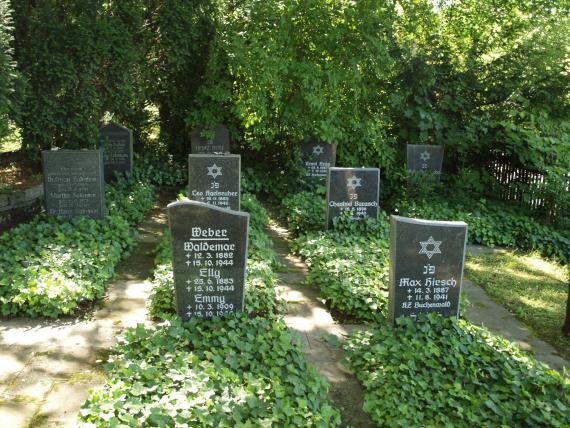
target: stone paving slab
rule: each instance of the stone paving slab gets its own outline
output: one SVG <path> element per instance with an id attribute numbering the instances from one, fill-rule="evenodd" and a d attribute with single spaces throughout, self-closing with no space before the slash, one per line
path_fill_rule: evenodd
<path id="1" fill-rule="evenodd" d="M 131 256 L 119 264 L 102 305 L 90 318 L 47 320 L 28 319 L 24 318 L 0 321 L 0 427 L 12 428 L 27 427 L 65 427 L 76 426 L 77 415 L 91 388 L 104 383 L 102 364 L 123 328 L 141 323 L 149 324 L 146 314 L 146 302 L 152 285 L 147 279 L 153 269 L 154 259 L 153 250 L 160 241 L 167 222 L 165 206 L 169 198 L 164 198 L 145 217 L 139 229 L 136 248 Z"/>

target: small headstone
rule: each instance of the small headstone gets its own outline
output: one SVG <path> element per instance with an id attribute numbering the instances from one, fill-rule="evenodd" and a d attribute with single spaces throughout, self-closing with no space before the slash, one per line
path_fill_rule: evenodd
<path id="1" fill-rule="evenodd" d="M 198 154 L 230 153 L 230 148 L 229 131 L 224 125 L 220 124 L 213 129 L 214 135 L 213 139 L 207 139 L 202 136 L 203 128 L 195 128 L 191 133 L 191 154 Z"/>
<path id="2" fill-rule="evenodd" d="M 248 243 L 249 214 L 215 207 L 201 202 L 184 200 L 168 205 L 170 227 L 172 239 L 173 264 L 177 313 L 184 320 L 194 317 L 209 318 L 226 315 L 232 312 L 243 311 L 244 301 L 245 274 Z"/>
<path id="3" fill-rule="evenodd" d="M 241 156 L 233 154 L 223 155 L 197 155 L 191 154 L 189 157 L 189 199 L 200 201 L 223 208 L 240 211 L 240 185 L 241 163 Z"/>
<path id="4" fill-rule="evenodd" d="M 441 174 L 442 168 L 444 150 L 443 146 L 437 145 L 415 145 L 407 144 L 407 168 L 410 173 L 421 172 L 430 172 L 434 174 L 438 180 Z"/>
<path id="5" fill-rule="evenodd" d="M 401 316 L 416 317 L 420 314 L 434 312 L 446 316 L 458 316 L 467 234 L 467 223 L 452 221 L 431 221 L 392 216 L 390 236 L 390 262 L 389 315 L 392 320 Z"/>
<path id="6" fill-rule="evenodd" d="M 301 148 L 302 158 L 307 178 L 317 181 L 322 181 L 326 180 L 328 168 L 335 166 L 336 158 L 336 144 L 330 144 L 319 142 L 310 141 L 301 144 Z"/>
<path id="7" fill-rule="evenodd" d="M 333 219 L 341 215 L 345 212 L 349 212 L 352 218 L 356 220 L 369 217 L 376 219 L 378 214 L 379 200 L 380 170 L 377 168 L 341 168 L 333 167 L 328 170 L 327 183 L 327 199 L 326 222 L 327 228 L 333 227 Z"/>
<path id="8" fill-rule="evenodd" d="M 47 214 L 53 216 L 59 216 L 67 218 L 78 216 L 84 216 L 92 218 L 101 218 L 106 215 L 105 198 L 105 184 L 103 174 L 103 151 L 99 150 L 68 150 L 42 151 L 42 157 L 44 184 L 44 190 Z"/>
<path id="9" fill-rule="evenodd" d="M 105 181 L 108 182 L 114 181 L 116 172 L 129 175 L 132 173 L 133 161 L 133 141 L 132 130 L 114 123 L 111 123 L 100 128 L 100 145 L 103 149 Z"/>

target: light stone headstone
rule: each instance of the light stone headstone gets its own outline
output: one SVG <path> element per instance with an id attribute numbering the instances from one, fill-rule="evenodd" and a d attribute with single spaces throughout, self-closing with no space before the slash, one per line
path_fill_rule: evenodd
<path id="1" fill-rule="evenodd" d="M 467 236 L 467 223 L 455 221 L 437 221 L 414 219 L 392 215 L 390 235 L 390 276 L 389 299 L 389 317 L 393 320 L 401 316 L 409 316 L 414 318 L 421 314 L 434 312 L 446 316 L 458 316 Z"/>
<path id="2" fill-rule="evenodd" d="M 328 168 L 335 166 L 336 158 L 336 144 L 331 144 L 313 141 L 309 141 L 301 144 L 301 151 L 303 163 L 306 172 L 305 175 L 309 180 L 318 181 L 325 181 L 327 174 Z"/>
<path id="3" fill-rule="evenodd" d="M 380 170 L 377 168 L 345 168 L 333 167 L 328 170 L 327 181 L 327 197 L 326 222 L 327 228 L 333 227 L 333 219 L 341 215 L 346 212 L 350 213 L 352 219 L 356 220 L 370 217 L 376 219 L 378 215 L 379 204 Z"/>
<path id="4" fill-rule="evenodd" d="M 100 138 L 99 136 L 100 145 L 103 149 L 105 182 L 109 183 L 115 180 L 115 173 L 132 174 L 133 162 L 133 136 L 131 130 L 115 123 L 110 123 L 100 128 Z"/>
<path id="5" fill-rule="evenodd" d="M 184 320 L 194 317 L 209 318 L 226 315 L 232 312 L 243 311 L 244 305 L 244 294 L 248 240 L 249 214 L 220 208 L 200 202 L 184 200 L 168 204 L 169 219 L 172 242 L 173 265 L 177 313 Z"/>
<path id="6" fill-rule="evenodd" d="M 219 124 L 213 129 L 209 131 L 214 131 L 214 138 L 208 139 L 201 136 L 204 129 L 199 127 L 194 129 L 191 133 L 191 154 L 198 154 L 230 153 L 230 148 L 229 131 L 224 125 Z"/>
<path id="7" fill-rule="evenodd" d="M 407 144 L 407 168 L 410 173 L 424 172 L 427 173 L 433 173 L 439 182 L 442 169 L 444 150 L 443 146 L 439 145 L 417 145 Z"/>
<path id="8" fill-rule="evenodd" d="M 188 195 L 190 199 L 200 201 L 223 208 L 240 211 L 240 186 L 241 164 L 241 156 L 236 154 L 218 155 L 197 155 L 191 154 L 188 161 L 189 167 L 188 178 L 189 176 L 189 193 Z"/>
<path id="9" fill-rule="evenodd" d="M 102 218 L 106 215 L 105 198 L 105 185 L 103 167 L 103 151 L 99 150 L 62 150 L 42 151 L 42 158 L 44 185 L 44 191 L 47 214 L 51 216 L 59 216 L 67 218 L 82 216 L 93 218 Z"/>

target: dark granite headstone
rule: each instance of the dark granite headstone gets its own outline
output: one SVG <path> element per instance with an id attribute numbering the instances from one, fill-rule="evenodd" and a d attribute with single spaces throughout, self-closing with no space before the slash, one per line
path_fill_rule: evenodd
<path id="1" fill-rule="evenodd" d="M 71 218 L 77 216 L 84 216 L 94 218 L 101 218 L 106 215 L 105 198 L 105 184 L 103 174 L 103 151 L 99 150 L 68 150 L 42 151 L 42 157 L 45 199 L 47 215 Z"/>
<path id="2" fill-rule="evenodd" d="M 243 311 L 244 301 L 245 274 L 248 243 L 249 214 L 215 207 L 201 202 L 184 200 L 168 205 L 170 228 L 172 239 L 173 264 L 177 312 L 184 321 L 192 317 L 211 318 L 215 316 L 222 316 L 232 312 Z"/>
<path id="3" fill-rule="evenodd" d="M 327 199 L 326 222 L 327 228 L 333 227 L 333 219 L 345 212 L 351 213 L 352 218 L 356 220 L 368 217 L 376 219 L 378 214 L 379 203 L 379 194 L 380 172 L 379 168 L 341 168 L 333 167 L 328 170 L 327 183 Z"/>
<path id="4" fill-rule="evenodd" d="M 203 128 L 195 128 L 191 133 L 191 154 L 230 153 L 230 148 L 229 131 L 224 125 L 220 124 L 213 129 L 214 135 L 213 139 L 207 139 L 202 136 Z"/>
<path id="5" fill-rule="evenodd" d="M 390 236 L 390 264 L 389 315 L 391 319 L 403 316 L 417 317 L 421 313 L 435 312 L 445 316 L 458 316 L 467 234 L 467 224 L 463 222 L 449 221 L 431 221 L 392 216 Z"/>
<path id="6" fill-rule="evenodd" d="M 220 155 L 195 155 L 193 154 L 189 156 L 189 193 L 188 195 L 190 199 L 204 202 L 223 208 L 240 211 L 240 188 L 241 156 L 236 154 Z"/>
<path id="7" fill-rule="evenodd" d="M 407 144 L 407 168 L 410 173 L 421 172 L 431 172 L 439 178 L 442 168 L 444 150 L 443 146 L 437 145 L 415 145 Z"/>
<path id="8" fill-rule="evenodd" d="M 317 181 L 322 181 L 326 180 L 328 168 L 335 166 L 336 156 L 336 144 L 329 144 L 321 142 L 305 142 L 301 144 L 302 158 L 307 178 Z"/>
<path id="9" fill-rule="evenodd" d="M 122 173 L 131 174 L 133 165 L 133 142 L 132 131 L 127 128 L 114 123 L 111 123 L 100 128 L 100 144 L 103 148 L 105 181 L 110 182 L 115 179 L 115 172 Z"/>

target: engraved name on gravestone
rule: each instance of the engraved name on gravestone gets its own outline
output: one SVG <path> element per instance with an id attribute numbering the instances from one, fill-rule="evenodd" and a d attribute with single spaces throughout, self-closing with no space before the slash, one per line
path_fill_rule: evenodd
<path id="1" fill-rule="evenodd" d="M 248 243 L 249 214 L 215 207 L 201 202 L 184 200 L 168 205 L 170 227 L 172 239 L 173 264 L 177 313 L 184 320 L 194 317 L 211 318 L 215 316 L 222 316 L 232 312 L 243 311 L 244 299 L 245 273 Z"/>
<path id="2" fill-rule="evenodd" d="M 116 172 L 121 173 L 131 174 L 133 165 L 133 142 L 132 131 L 127 128 L 114 123 L 111 123 L 100 128 L 100 144 L 103 149 L 105 181 L 108 182 L 114 181 Z"/>
<path id="3" fill-rule="evenodd" d="M 70 218 L 77 216 L 84 216 L 94 218 L 101 218 L 106 215 L 105 198 L 105 184 L 103 174 L 103 151 L 99 150 L 68 150 L 42 151 L 42 157 L 46 210 L 48 215 Z"/>
<path id="4" fill-rule="evenodd" d="M 345 212 L 350 213 L 352 219 L 356 220 L 368 217 L 376 219 L 378 214 L 379 200 L 380 169 L 376 168 L 341 168 L 333 167 L 328 170 L 327 183 L 327 199 L 326 222 L 327 228 L 333 227 L 333 219 L 341 215 Z"/>
<path id="5" fill-rule="evenodd" d="M 301 150 L 302 158 L 307 177 L 315 180 L 322 181 L 326 180 L 328 168 L 335 166 L 336 156 L 336 144 L 329 144 L 321 142 L 305 142 L 301 144 Z"/>
<path id="6" fill-rule="evenodd" d="M 409 172 L 432 172 L 436 176 L 438 180 L 441 173 L 442 167 L 444 150 L 443 146 L 437 145 L 415 145 L 407 144 L 407 168 Z"/>
<path id="7" fill-rule="evenodd" d="M 460 295 L 462 283 L 467 233 L 467 224 L 463 222 L 449 221 L 432 221 L 392 216 L 390 235 L 390 263 L 389 316 L 393 320 L 401 316 L 417 317 L 421 313 L 435 312 L 445 316 L 458 316 Z"/>
<path id="8" fill-rule="evenodd" d="M 191 154 L 189 157 L 189 199 L 205 202 L 220 207 L 239 211 L 240 207 L 240 178 L 241 156 L 236 154 L 220 155 L 197 155 Z"/>
<path id="9" fill-rule="evenodd" d="M 224 125 L 220 124 L 210 131 L 214 131 L 214 135 L 212 139 L 208 139 L 202 136 L 203 128 L 195 128 L 191 133 L 191 154 L 230 153 L 230 148 L 229 131 Z"/>

